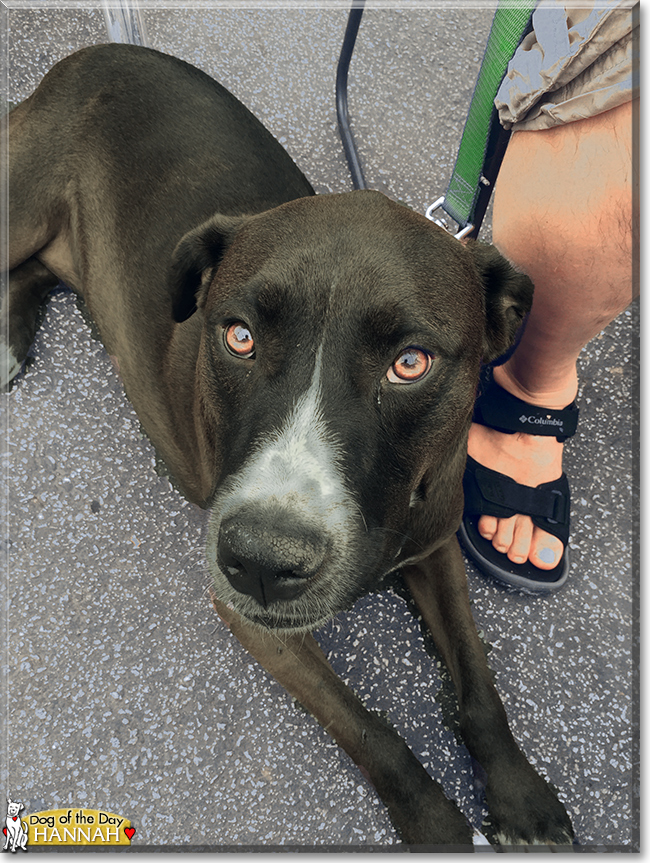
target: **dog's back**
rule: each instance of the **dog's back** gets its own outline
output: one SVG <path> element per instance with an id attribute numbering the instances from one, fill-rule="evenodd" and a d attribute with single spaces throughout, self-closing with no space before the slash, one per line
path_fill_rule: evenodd
<path id="1" fill-rule="evenodd" d="M 180 418 L 187 414 L 199 335 L 195 320 L 175 332 L 168 286 L 171 253 L 182 236 L 216 212 L 227 215 L 260 212 L 297 198 L 314 195 L 312 188 L 280 144 L 234 96 L 203 72 L 176 58 L 139 46 L 111 44 L 89 47 L 65 59 L 47 74 L 38 89 L 9 115 L 11 196 L 9 202 L 9 260 L 16 313 L 9 346 L 0 345 L 0 372 L 7 381 L 20 366 L 34 337 L 38 304 L 60 280 L 81 294 L 108 352 L 116 358 L 127 390 L 153 440 L 165 441 L 167 459 L 178 461 L 171 451 L 192 449 L 192 441 L 169 442 L 169 429 L 182 427 L 183 421 L 170 414 L 169 398 L 149 385 L 164 378 L 167 348 L 173 337 L 184 342 L 176 356 L 183 358 L 167 375 L 189 399 L 178 407 Z M 20 314 L 17 306 L 28 297 L 31 305 Z M 122 304 L 127 313 L 115 315 L 115 304 Z"/>
<path id="2" fill-rule="evenodd" d="M 74 54 L 52 69 L 35 93 L 9 115 L 13 182 L 31 190 L 31 196 L 12 195 L 10 224 L 22 230 L 10 245 L 9 268 L 52 243 L 63 228 L 61 214 L 82 183 L 84 187 L 83 217 L 103 233 L 115 230 L 115 217 L 119 213 L 120 244 L 129 258 L 142 257 L 142 266 L 167 268 L 170 250 L 185 232 L 216 212 L 228 215 L 263 211 L 295 198 L 313 194 L 312 188 L 284 150 L 259 121 L 233 96 L 209 76 L 182 61 L 149 49 L 114 44 L 90 47 Z M 70 273 L 65 281 L 73 288 L 80 279 L 87 290 L 88 274 Z M 173 209 L 161 205 L 160 186 L 167 190 L 166 199 L 175 201 Z M 87 192 L 94 186 L 102 188 L 101 198 L 94 202 Z M 106 201 L 106 188 L 112 189 L 111 201 Z M 33 166 L 41 164 L 42 170 L 35 175 Z M 29 230 L 31 249 L 25 250 Z"/>

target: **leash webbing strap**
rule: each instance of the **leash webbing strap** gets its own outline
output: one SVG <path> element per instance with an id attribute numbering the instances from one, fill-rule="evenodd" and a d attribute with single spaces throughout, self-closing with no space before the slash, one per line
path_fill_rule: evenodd
<path id="1" fill-rule="evenodd" d="M 501 0 L 496 10 L 462 136 L 459 150 L 450 182 L 444 197 L 437 204 L 463 228 L 472 224 L 479 195 L 486 157 L 490 159 L 489 146 L 494 150 L 496 137 L 493 125 L 499 123 L 494 106 L 494 100 L 507 69 L 508 64 L 526 31 L 536 4 L 530 0 Z M 474 226 L 474 232 L 478 233 L 478 228 Z"/>

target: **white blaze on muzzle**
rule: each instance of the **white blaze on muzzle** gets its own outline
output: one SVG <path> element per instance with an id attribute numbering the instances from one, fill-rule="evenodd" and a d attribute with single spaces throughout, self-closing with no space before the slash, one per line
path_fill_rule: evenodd
<path id="1" fill-rule="evenodd" d="M 328 428 L 324 418 L 321 384 L 322 368 L 322 346 L 317 352 L 313 374 L 308 389 L 298 400 L 282 427 L 254 451 L 238 475 L 231 479 L 230 491 L 221 499 L 219 507 L 222 517 L 243 505 L 278 506 L 293 511 L 307 522 L 322 529 L 338 542 L 345 541 L 352 528 L 353 514 L 356 508 L 345 485 L 341 464 L 343 454 Z"/>
<path id="2" fill-rule="evenodd" d="M 345 468 L 347 453 L 327 422 L 327 405 L 324 397 L 322 349 L 318 349 L 309 386 L 299 397 L 278 429 L 264 434 L 238 472 L 229 476 L 215 497 L 206 551 L 218 595 L 248 619 L 282 629 L 309 631 L 350 605 L 359 592 L 355 579 L 370 566 L 376 550 L 369 539 L 363 516 L 347 485 Z"/>

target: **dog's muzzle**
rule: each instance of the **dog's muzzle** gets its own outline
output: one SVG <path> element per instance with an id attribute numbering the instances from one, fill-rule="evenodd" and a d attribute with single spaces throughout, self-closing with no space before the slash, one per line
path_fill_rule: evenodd
<path id="1" fill-rule="evenodd" d="M 324 538 L 307 525 L 290 517 L 287 513 L 279 512 L 265 514 L 250 506 L 231 514 L 221 522 L 217 546 L 217 563 L 232 587 L 239 593 L 253 597 L 265 610 L 272 602 L 293 600 L 300 596 L 317 576 L 327 556 L 328 544 Z"/>

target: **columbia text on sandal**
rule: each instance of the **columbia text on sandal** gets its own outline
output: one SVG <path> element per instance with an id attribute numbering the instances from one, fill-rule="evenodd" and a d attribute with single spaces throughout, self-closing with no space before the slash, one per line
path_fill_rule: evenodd
<path id="1" fill-rule="evenodd" d="M 550 593 L 563 587 L 569 571 L 569 553 L 570 495 L 568 481 L 564 473 L 558 479 L 532 487 L 521 484 L 501 473 L 483 466 L 468 455 L 463 484 L 465 499 L 464 515 L 458 534 L 469 556 L 484 573 L 515 588 L 534 593 Z M 579 412 L 575 401 L 561 411 L 533 406 L 512 395 L 495 382 L 490 366 L 482 370 L 479 392 L 476 400 L 473 421 L 505 433 L 521 432 L 536 435 L 555 436 L 560 443 L 575 434 Z M 558 538 L 564 544 L 564 552 L 557 566 L 550 570 L 542 570 L 528 561 L 522 564 L 514 563 L 479 534 L 478 521 L 483 514 L 508 519 L 516 514 L 529 515 L 536 526 Z"/>

